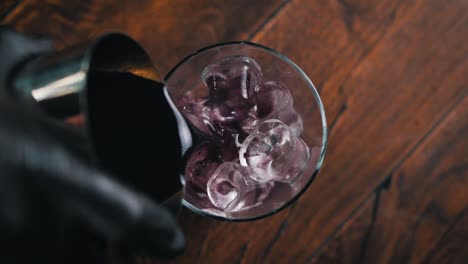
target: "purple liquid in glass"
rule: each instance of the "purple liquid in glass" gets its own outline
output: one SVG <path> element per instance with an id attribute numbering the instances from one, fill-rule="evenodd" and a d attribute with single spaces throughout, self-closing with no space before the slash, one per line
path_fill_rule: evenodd
<path id="1" fill-rule="evenodd" d="M 186 164 L 185 172 L 186 198 L 195 206 L 203 210 L 220 215 L 233 213 L 262 205 L 276 188 L 291 184 L 301 177 L 310 159 L 310 149 L 300 137 L 303 129 L 302 119 L 295 109 L 293 99 L 287 87 L 275 80 L 263 80 L 262 71 L 258 63 L 251 58 L 243 56 L 231 56 L 207 65 L 200 75 L 208 91 L 206 97 L 195 97 L 189 92 L 176 104 L 190 124 L 206 141 L 192 152 Z"/>

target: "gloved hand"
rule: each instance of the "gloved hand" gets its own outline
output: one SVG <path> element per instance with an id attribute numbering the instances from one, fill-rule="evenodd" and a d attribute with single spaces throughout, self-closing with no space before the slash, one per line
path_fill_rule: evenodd
<path id="1" fill-rule="evenodd" d="M 184 238 L 174 219 L 166 209 L 154 203 L 143 195 L 129 189 L 110 178 L 108 175 L 93 168 L 87 156 L 85 141 L 71 130 L 48 119 L 44 114 L 30 106 L 21 105 L 13 101 L 9 95 L 9 86 L 16 67 L 29 58 L 51 49 L 51 41 L 40 38 L 22 35 L 5 28 L 0 28 L 0 213 L 0 263 L 18 262 L 24 260 L 38 262 L 38 257 L 33 255 L 29 248 L 40 248 L 37 253 L 46 259 L 51 252 L 43 251 L 43 247 L 57 250 L 65 237 L 72 233 L 69 229 L 77 223 L 88 226 L 103 238 L 123 244 L 138 252 L 160 256 L 169 256 L 179 253 L 184 248 Z M 72 250 L 81 251 L 81 247 Z"/>

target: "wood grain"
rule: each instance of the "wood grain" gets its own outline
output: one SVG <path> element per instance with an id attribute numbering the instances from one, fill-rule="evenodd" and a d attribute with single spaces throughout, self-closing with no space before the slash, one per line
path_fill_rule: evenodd
<path id="1" fill-rule="evenodd" d="M 19 3 L 19 0 L 2 0 L 4 1 L 0 2 L 0 21 L 12 11 L 15 6 Z"/>
<path id="2" fill-rule="evenodd" d="M 465 212 L 460 218 L 454 225 L 443 237 L 436 246 L 435 250 L 431 252 L 424 261 L 424 263 L 441 263 L 462 264 L 467 262 L 468 256 L 468 244 L 467 240 L 468 234 L 468 213 Z"/>
<path id="3" fill-rule="evenodd" d="M 247 39 L 281 4 L 282 0 L 258 0 L 253 4 L 247 0 L 234 0 L 222 1 L 204 0 L 200 1 L 182 0 L 163 0 L 157 1 L 145 0 L 123 1 L 101 0 L 67 1 L 63 0 L 23 0 L 18 7 L 0 22 L 13 25 L 18 31 L 47 35 L 53 38 L 58 49 L 92 38 L 109 31 L 120 31 L 125 32 L 140 42 L 150 55 L 163 74 L 167 73 L 178 61 L 192 52 L 207 45 L 219 42 L 231 40 Z"/>
<path id="4" fill-rule="evenodd" d="M 373 215 L 374 207 L 377 198 L 376 195 L 372 195 L 370 199 L 366 200 L 364 204 L 358 208 L 349 221 L 346 222 L 335 237 L 330 237 L 330 242 L 320 249 L 320 253 L 310 259 L 310 263 L 359 263 L 362 253 L 360 249 L 365 247 L 367 235 L 371 226 L 374 217 Z"/>
<path id="5" fill-rule="evenodd" d="M 465 144 L 449 144 L 445 136 L 460 138 L 459 134 L 467 131 L 456 122 L 466 117 L 466 108 L 468 65 L 468 2 L 457 0 L 440 1 L 436 0 L 381 1 L 361 0 L 300 0 L 218 1 L 161 0 L 111 1 L 25 0 L 2 20 L 23 32 L 47 34 L 55 38 L 58 50 L 77 42 L 95 37 L 105 31 L 116 30 L 127 32 L 143 44 L 164 74 L 185 55 L 205 45 L 227 40 L 247 38 L 278 50 L 292 59 L 308 74 L 319 89 L 326 111 L 330 130 L 328 150 L 324 168 L 307 192 L 292 206 L 271 217 L 253 222 L 239 223 L 222 222 L 201 216 L 184 209 L 178 219 L 187 237 L 187 249 L 184 255 L 174 259 L 172 263 L 295 263 L 342 260 L 348 262 L 364 261 L 419 260 L 440 260 L 452 252 L 462 259 L 464 247 L 456 233 L 464 230 L 465 217 L 446 230 L 459 214 L 464 195 L 457 187 L 467 174 L 463 169 L 443 176 L 444 169 L 464 161 L 448 152 L 468 148 Z M 312 94 L 298 94 L 296 104 L 307 104 L 312 98 Z M 388 191 L 379 187 L 391 176 L 393 180 Z M 152 259 L 138 258 L 137 263 L 155 263 Z M 432 243 L 423 243 L 427 237 L 440 241 Z M 418 242 L 409 245 L 408 234 Z M 420 186 L 437 192 L 423 191 L 414 186 Z M 425 216 L 416 224 L 413 216 Z M 448 124 L 458 132 L 444 129 Z M 393 222 L 394 217 L 402 222 L 401 226 Z M 434 255 L 425 255 L 430 250 Z M 376 256 L 381 251 L 386 254 Z"/>
<path id="6" fill-rule="evenodd" d="M 459 258 L 462 249 L 468 247 L 468 236 L 466 229 L 462 232 L 451 231 L 455 225 L 460 225 L 459 221 L 468 211 L 468 176 L 468 113 L 465 109 L 468 102 L 468 97 L 466 97 L 437 128 L 404 162 L 391 176 L 391 183 L 388 189 L 381 188 L 376 191 L 377 198 L 374 202 L 373 217 L 369 218 L 368 205 L 363 206 L 362 212 L 353 217 L 340 232 L 313 260 L 319 263 L 339 263 L 343 260 L 353 259 L 341 263 L 421 263 L 428 259 L 433 259 L 432 255 L 447 258 L 433 263 L 452 263 L 447 253 L 438 251 L 451 251 L 453 246 L 459 252 L 455 255 Z M 336 249 L 348 249 L 340 251 Z"/>
<path id="7" fill-rule="evenodd" d="M 290 208 L 267 219 L 249 223 L 225 223 L 205 218 L 185 211 L 179 219 L 188 237 L 188 251 L 174 262 L 187 263 L 192 261 L 248 263 L 255 262 L 279 263 L 308 261 L 328 238 L 333 235 L 352 213 L 394 169 L 415 148 L 467 93 L 466 86 L 468 47 L 463 44 L 467 30 L 468 16 L 468 2 L 449 0 L 450 4 L 437 1 L 382 1 L 376 6 L 373 1 L 361 1 L 347 2 L 343 6 L 343 1 L 291 1 L 253 40 L 275 48 L 292 58 L 318 83 L 332 129 L 324 168 L 307 192 Z M 296 100 L 311 100 L 311 95 L 303 95 Z M 352 14 L 352 23 L 344 18 Z"/>

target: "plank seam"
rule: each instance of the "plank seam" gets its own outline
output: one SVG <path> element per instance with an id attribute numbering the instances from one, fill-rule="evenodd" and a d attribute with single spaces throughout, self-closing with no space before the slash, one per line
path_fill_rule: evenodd
<path id="1" fill-rule="evenodd" d="M 358 204 L 359 205 L 354 208 L 349 216 L 341 223 L 338 226 L 332 234 L 323 242 L 320 245 L 317 249 L 313 251 L 311 255 L 306 259 L 305 263 L 310 263 L 312 259 L 316 257 L 325 247 L 337 237 L 339 233 L 350 220 L 354 218 L 354 217 L 360 210 L 364 205 L 367 202 L 371 199 L 372 199 L 372 195 L 375 192 L 372 192 L 372 194 L 367 196 Z"/>
<path id="2" fill-rule="evenodd" d="M 388 178 L 388 179 L 385 180 L 376 188 L 375 193 L 375 198 L 371 214 L 371 221 L 369 226 L 366 231 L 363 241 L 361 245 L 359 256 L 359 263 L 363 263 L 367 250 L 370 238 L 371 235 L 375 225 L 375 223 L 377 220 L 378 213 L 381 203 L 381 198 L 382 192 L 388 190 L 391 184 L 391 180 L 394 174 L 390 174 Z"/>
<path id="3" fill-rule="evenodd" d="M 272 13 L 263 23 L 259 25 L 259 27 L 250 34 L 248 40 L 251 41 L 259 32 L 263 30 L 268 23 L 273 20 L 286 5 L 292 2 L 292 0 L 284 0 L 279 7 L 275 9 Z"/>
<path id="4" fill-rule="evenodd" d="M 439 248 L 439 245 L 448 235 L 456 226 L 463 218 L 468 211 L 468 207 L 462 211 L 450 225 L 440 238 L 435 245 L 435 246 L 426 256 L 422 262 L 423 263 L 428 263 L 430 258 L 432 258 L 435 253 L 436 253 L 436 249 Z"/>

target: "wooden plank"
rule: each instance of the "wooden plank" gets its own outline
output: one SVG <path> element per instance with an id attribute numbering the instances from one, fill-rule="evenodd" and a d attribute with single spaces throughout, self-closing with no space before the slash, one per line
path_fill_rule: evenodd
<path id="1" fill-rule="evenodd" d="M 374 205 L 374 217 L 370 218 L 367 206 L 342 229 L 334 240 L 327 245 L 312 261 L 319 263 L 421 263 L 429 255 L 447 256 L 445 250 L 450 251 L 451 258 L 460 259 L 461 248 L 468 246 L 468 235 L 467 230 L 458 233 L 450 231 L 453 227 L 468 210 L 468 147 L 468 112 L 466 108 L 468 97 L 464 99 L 438 127 L 418 148 L 393 174 L 389 190 L 379 189 L 376 194 L 377 198 Z M 447 260 L 433 263 L 456 263 Z M 452 247 L 458 250 L 453 253 Z"/>
<path id="2" fill-rule="evenodd" d="M 190 53 L 202 47 L 219 42 L 237 39 L 247 39 L 281 4 L 282 0 L 261 0 L 253 2 L 246 0 L 231 0 L 225 1 L 203 0 L 198 1 L 186 0 L 163 0 L 159 1 L 145 0 L 127 0 L 123 1 L 101 0 L 76 1 L 56 0 L 24 0 L 18 7 L 1 22 L 14 25 L 17 29 L 23 32 L 42 34 L 50 36 L 56 41 L 56 47 L 60 49 L 78 42 L 95 37 L 105 32 L 112 31 L 124 31 L 140 42 L 147 50 L 163 74 L 170 70 L 177 62 Z"/>
<path id="3" fill-rule="evenodd" d="M 303 262 L 309 259 L 328 237 L 333 234 L 358 205 L 379 185 L 433 127 L 444 118 L 454 104 L 467 94 L 465 77 L 468 73 L 467 55 L 468 47 L 464 44 L 468 21 L 468 2 L 462 1 L 382 1 L 376 6 L 373 1 L 360 1 L 343 7 L 342 1 L 307 1 L 296 0 L 288 4 L 253 40 L 275 48 L 292 58 L 319 84 L 329 119 L 334 124 L 324 168 L 317 179 L 303 197 L 287 210 L 269 218 L 249 223 L 225 223 L 184 212 L 179 219 L 188 237 L 188 248 L 186 255 L 174 261 L 184 263 L 192 261 L 217 262 Z M 343 13 L 353 16 L 351 28 L 344 18 Z M 297 100 L 310 100 L 311 95 L 301 95 Z"/>

